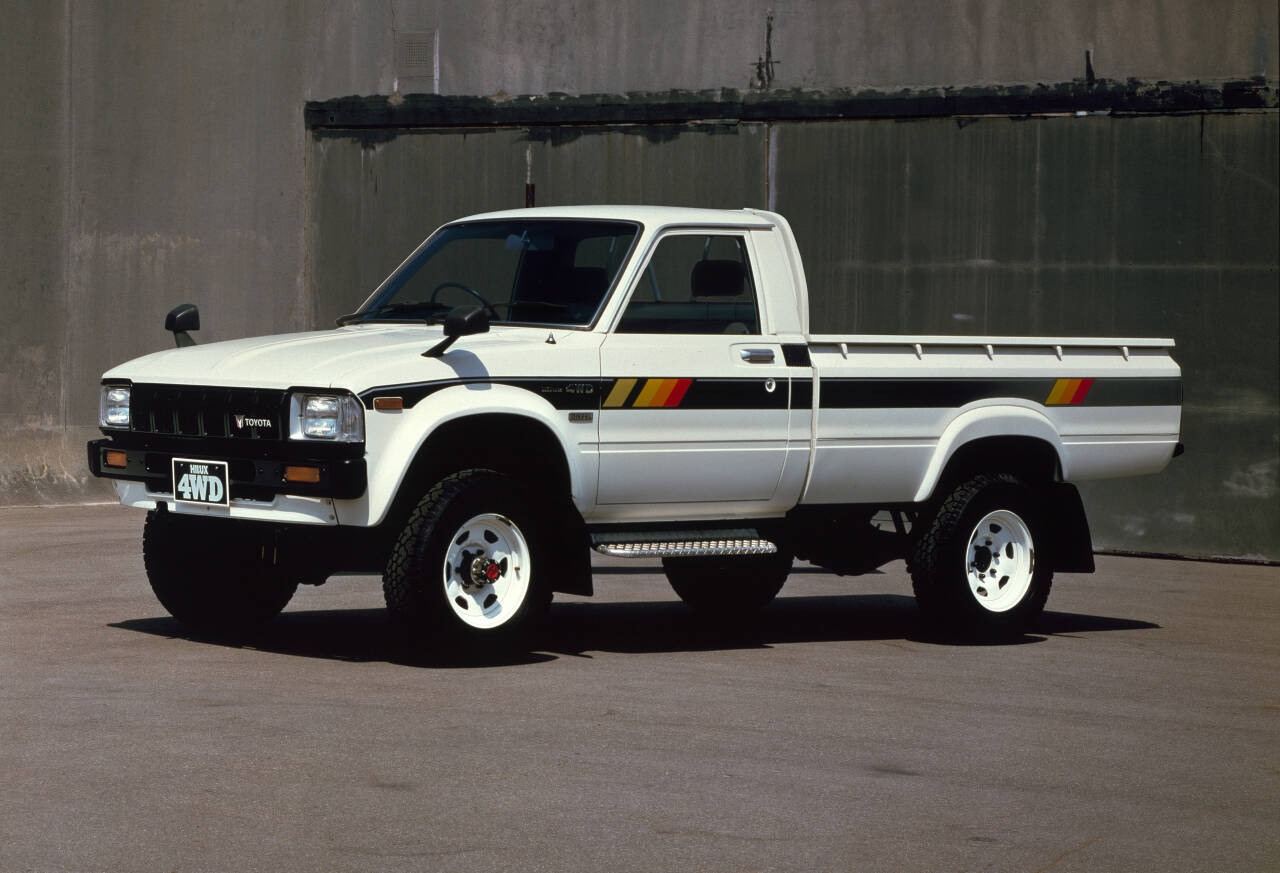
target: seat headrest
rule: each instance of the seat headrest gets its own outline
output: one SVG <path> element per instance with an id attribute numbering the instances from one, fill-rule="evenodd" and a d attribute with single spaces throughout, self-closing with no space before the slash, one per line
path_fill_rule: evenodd
<path id="1" fill-rule="evenodd" d="M 746 274 L 744 265 L 738 261 L 730 260 L 716 260 L 708 259 L 696 263 L 692 271 L 690 282 L 692 297 L 740 297 L 744 291 Z"/>

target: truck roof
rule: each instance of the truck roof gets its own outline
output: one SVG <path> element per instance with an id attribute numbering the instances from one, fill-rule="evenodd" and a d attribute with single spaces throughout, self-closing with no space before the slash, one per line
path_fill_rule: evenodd
<path id="1" fill-rule="evenodd" d="M 629 221 L 638 222 L 649 228 L 676 224 L 751 227 L 771 227 L 776 224 L 767 214 L 751 209 L 712 209 L 643 205 L 580 205 L 525 208 L 499 211 L 468 216 L 449 223 L 497 219 L 587 219 Z"/>

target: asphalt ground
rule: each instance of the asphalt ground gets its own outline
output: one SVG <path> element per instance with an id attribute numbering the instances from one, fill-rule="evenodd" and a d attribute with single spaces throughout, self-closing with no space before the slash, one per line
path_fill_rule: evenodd
<path id="1" fill-rule="evenodd" d="M 168 618 L 147 587 L 140 556 L 141 513 L 115 506 L 0 509 L 0 871 L 469 871 L 1273 871 L 1280 865 L 1280 568 L 1101 556 L 1097 575 L 1060 575 L 1038 631 L 1013 645 L 955 646 L 922 637 L 902 564 L 850 579 L 799 565 L 781 598 L 739 631 L 707 628 L 674 598 L 654 562 L 598 561 L 595 598 L 558 598 L 537 651 L 512 663 L 483 667 L 420 666 L 399 661 L 386 625 L 377 577 L 341 577 L 301 591 L 284 614 L 248 647 L 199 638 Z"/>

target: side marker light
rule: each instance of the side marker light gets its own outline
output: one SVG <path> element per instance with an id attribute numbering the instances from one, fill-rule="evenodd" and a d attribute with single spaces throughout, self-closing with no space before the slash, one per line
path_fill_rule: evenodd
<path id="1" fill-rule="evenodd" d="M 304 466 L 296 466 L 290 465 L 285 467 L 284 478 L 286 482 L 317 484 L 320 480 L 320 471 L 318 467 Z"/>

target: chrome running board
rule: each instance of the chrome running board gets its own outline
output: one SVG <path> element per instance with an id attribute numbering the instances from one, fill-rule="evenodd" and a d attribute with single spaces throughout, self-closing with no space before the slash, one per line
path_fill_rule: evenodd
<path id="1" fill-rule="evenodd" d="M 612 533 L 592 534 L 592 547 L 601 554 L 624 558 L 729 556 L 744 556 L 773 554 L 777 552 L 777 546 L 769 540 L 761 538 L 756 530 L 743 529 L 739 530 L 671 531 Z"/>

